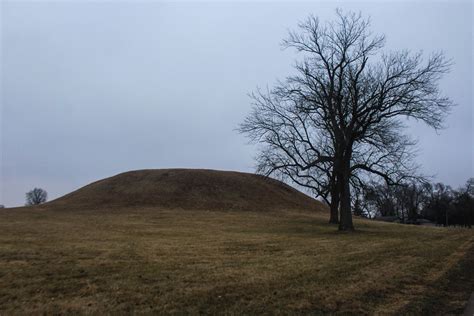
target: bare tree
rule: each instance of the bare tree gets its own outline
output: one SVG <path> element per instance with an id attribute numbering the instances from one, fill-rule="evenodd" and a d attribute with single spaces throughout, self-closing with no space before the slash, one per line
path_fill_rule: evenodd
<path id="1" fill-rule="evenodd" d="M 406 183 L 399 185 L 391 185 L 374 183 L 364 186 L 361 196 L 363 201 L 362 203 L 366 213 L 383 216 L 396 216 L 402 223 L 414 222 L 419 218 L 422 210 L 428 202 L 430 192 L 432 191 L 430 183 L 417 182 L 413 181 L 410 183 Z"/>
<path id="2" fill-rule="evenodd" d="M 318 195 L 331 201 L 331 217 L 340 210 L 339 230 L 353 230 L 351 207 L 351 186 L 360 185 L 375 175 L 389 184 L 397 184 L 414 177 L 416 168 L 412 161 L 414 141 L 402 133 L 404 126 L 402 118 L 410 118 L 421 121 L 436 129 L 441 128 L 444 117 L 453 104 L 448 98 L 441 96 L 437 84 L 442 75 L 448 71 L 450 64 L 441 53 L 432 54 L 424 63 L 420 53 L 412 54 L 406 51 L 381 54 L 385 41 L 384 36 L 374 36 L 369 32 L 370 21 L 355 13 L 344 14 L 337 9 L 337 21 L 322 25 L 314 15 L 299 24 L 300 32 L 291 32 L 283 44 L 285 48 L 295 48 L 304 58 L 295 64 L 296 74 L 278 83 L 273 89 L 252 94 L 254 109 L 241 125 L 239 130 L 263 145 L 259 159 L 259 170 L 267 174 L 278 173 L 286 176 L 298 184 L 309 187 Z"/>
<path id="3" fill-rule="evenodd" d="M 40 188 L 34 188 L 34 189 L 26 193 L 26 204 L 27 206 L 36 205 L 43 203 L 47 201 L 47 192 L 44 190 Z"/>

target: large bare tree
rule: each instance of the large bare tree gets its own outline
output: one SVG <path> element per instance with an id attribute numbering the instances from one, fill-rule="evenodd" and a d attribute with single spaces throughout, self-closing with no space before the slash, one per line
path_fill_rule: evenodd
<path id="1" fill-rule="evenodd" d="M 262 144 L 257 170 L 268 175 L 277 174 L 287 177 L 296 183 L 309 188 L 317 195 L 327 200 L 331 206 L 331 222 L 339 222 L 339 230 L 353 230 L 351 207 L 351 186 L 360 185 L 370 177 L 376 176 L 390 184 L 396 184 L 414 176 L 416 167 L 413 163 L 413 146 L 415 142 L 403 134 L 404 124 L 403 119 L 410 118 L 423 122 L 436 129 L 441 128 L 444 117 L 453 104 L 449 99 L 441 95 L 438 86 L 439 78 L 449 70 L 450 63 L 442 53 L 436 53 L 423 60 L 421 53 L 413 54 L 407 51 L 383 53 L 384 37 L 370 34 L 370 21 L 355 13 L 345 14 L 337 10 L 337 20 L 322 25 L 313 15 L 299 25 L 299 32 L 290 32 L 289 36 L 283 43 L 284 47 L 295 49 L 304 56 L 295 66 L 296 74 L 281 81 L 273 88 L 263 92 L 259 90 L 251 95 L 254 101 L 253 109 L 238 129 L 254 141 Z"/>

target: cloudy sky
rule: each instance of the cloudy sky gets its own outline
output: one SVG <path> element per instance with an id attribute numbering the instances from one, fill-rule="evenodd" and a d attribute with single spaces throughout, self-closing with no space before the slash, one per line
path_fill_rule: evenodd
<path id="1" fill-rule="evenodd" d="M 438 133 L 420 125 L 412 125 L 409 132 L 419 140 L 418 162 L 422 164 L 424 173 L 436 175 L 436 180 L 457 187 L 473 176 L 473 69 L 472 52 L 473 12 L 472 1 L 437 2 L 420 1 L 326 2 L 132 2 L 17 2 L 1 1 L 1 98 L 0 102 L 1 146 L 0 203 L 8 206 L 23 205 L 25 191 L 37 186 L 47 190 L 52 199 L 99 179 L 132 169 L 182 167 L 253 171 L 255 150 L 235 129 L 250 109 L 250 101 L 246 94 L 258 86 L 264 87 L 292 73 L 292 63 L 297 57 L 293 51 L 281 50 L 280 43 L 289 30 L 311 13 L 325 20 L 333 20 L 335 8 L 359 11 L 372 18 L 372 28 L 375 33 L 384 33 L 387 38 L 386 50 L 406 49 L 428 53 L 441 50 L 455 62 L 452 71 L 441 82 L 442 90 L 458 104 L 446 122 L 447 128 Z"/>

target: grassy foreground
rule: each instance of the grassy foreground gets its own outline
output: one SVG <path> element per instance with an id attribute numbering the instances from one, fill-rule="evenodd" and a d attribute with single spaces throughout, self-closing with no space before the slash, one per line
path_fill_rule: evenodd
<path id="1" fill-rule="evenodd" d="M 362 314 L 432 313 L 459 312 L 472 291 L 473 281 L 462 277 L 466 273 L 459 265 L 472 255 L 474 234 L 468 230 L 407 226 L 356 220 L 357 233 L 351 234 L 338 233 L 335 227 L 326 224 L 326 215 L 306 212 L 224 212 L 145 209 L 125 209 L 90 211 L 39 210 L 23 208 L 0 211 L 0 314 L 49 313 L 225 313 L 232 314 L 251 313 L 306 313 L 349 312 Z M 450 303 L 449 310 L 430 310 L 430 302 L 444 292 L 432 290 L 457 280 L 448 280 L 457 267 L 465 285 L 457 287 L 458 301 Z"/>

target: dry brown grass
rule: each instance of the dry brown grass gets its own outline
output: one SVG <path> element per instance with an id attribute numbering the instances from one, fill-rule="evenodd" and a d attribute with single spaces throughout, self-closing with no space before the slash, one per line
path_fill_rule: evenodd
<path id="1" fill-rule="evenodd" d="M 442 280 L 455 260 L 473 244 L 473 232 L 465 230 L 407 226 L 356 220 L 358 231 L 353 234 L 338 233 L 335 227 L 326 224 L 327 215 L 316 212 L 283 210 L 262 212 L 240 211 L 172 210 L 157 207 L 143 208 L 62 209 L 55 207 L 8 209 L 0 211 L 0 314 L 49 313 L 169 313 L 286 314 L 303 313 L 318 314 L 330 312 L 369 314 L 377 312 L 419 311 L 412 306 L 422 301 L 426 291 Z"/>
<path id="2" fill-rule="evenodd" d="M 429 312 L 429 302 L 435 301 L 449 284 L 443 281 L 456 270 L 457 277 L 464 274 L 463 268 L 454 269 L 474 243 L 472 231 L 438 228 L 416 227 L 356 220 L 357 233 L 338 233 L 335 227 L 327 224 L 327 214 L 321 204 L 282 183 L 249 174 L 203 170 L 175 170 L 145 170 L 126 173 L 94 183 L 55 201 L 33 208 L 4 209 L 0 211 L 0 314 L 117 313 L 295 314 L 318 314 L 331 312 L 368 314 L 372 313 Z M 457 290 L 461 299 L 472 287 L 472 280 Z M 435 284 L 446 284 L 438 291 L 429 291 Z M 452 307 L 462 309 L 462 299 Z"/>

